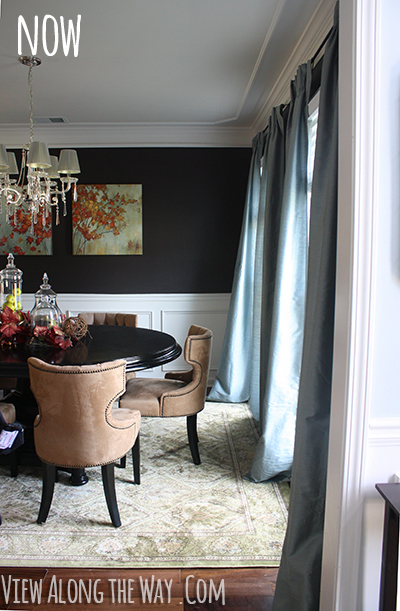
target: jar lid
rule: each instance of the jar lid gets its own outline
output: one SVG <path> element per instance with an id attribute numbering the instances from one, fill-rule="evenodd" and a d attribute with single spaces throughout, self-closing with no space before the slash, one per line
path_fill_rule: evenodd
<path id="1" fill-rule="evenodd" d="M 15 277 L 19 279 L 22 278 L 23 272 L 15 266 L 13 253 L 9 253 L 8 257 L 7 258 L 8 262 L 6 266 L 0 273 L 2 278 L 6 278 Z"/>
<path id="2" fill-rule="evenodd" d="M 44 273 L 43 276 L 42 281 L 44 282 L 40 285 L 40 289 L 34 294 L 37 296 L 43 297 L 43 298 L 47 296 L 48 298 L 53 299 L 57 297 L 57 295 L 51 288 L 51 286 L 48 281 L 48 277 L 47 273 Z"/>

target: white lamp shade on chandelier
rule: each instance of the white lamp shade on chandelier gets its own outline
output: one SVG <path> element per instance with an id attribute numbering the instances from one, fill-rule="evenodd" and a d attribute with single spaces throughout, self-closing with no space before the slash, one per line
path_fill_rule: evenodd
<path id="1" fill-rule="evenodd" d="M 19 172 L 16 159 L 15 154 L 11 152 L 7 152 L 8 157 L 9 169 L 8 168 L 7 173 L 11 175 L 15 175 L 19 174 Z"/>
<path id="2" fill-rule="evenodd" d="M 18 59 L 23 64 L 29 67 L 28 79 L 30 96 L 30 137 L 29 144 L 23 146 L 22 151 L 21 170 L 18 170 L 15 154 L 7 151 L 4 145 L 0 143 L 0 213 L 2 204 L 6 205 L 6 220 L 10 223 L 16 223 L 16 210 L 20 207 L 30 212 L 32 229 L 37 222 L 40 214 L 44 228 L 50 220 L 50 213 L 51 207 L 56 207 L 56 225 L 59 221 L 58 197 L 60 194 L 64 205 L 64 217 L 67 213 L 66 204 L 66 193 L 73 187 L 73 197 L 76 202 L 76 187 L 77 179 L 74 175 L 80 173 L 80 169 L 77 152 L 71 149 L 61 150 L 59 161 L 55 155 L 50 156 L 46 142 L 33 141 L 33 103 L 32 70 L 34 66 L 40 65 L 41 60 L 33 56 L 23 56 Z M 18 179 L 9 177 L 18 174 Z M 60 180 L 60 186 L 54 181 Z"/>
<path id="3" fill-rule="evenodd" d="M 0 171 L 3 172 L 9 169 L 9 164 L 7 152 L 5 146 L 2 144 L 0 144 Z"/>
<path id="4" fill-rule="evenodd" d="M 80 168 L 77 153 L 75 150 L 69 149 L 63 149 L 60 154 L 60 157 L 58 165 L 58 172 L 61 174 L 75 174 L 80 173 Z"/>

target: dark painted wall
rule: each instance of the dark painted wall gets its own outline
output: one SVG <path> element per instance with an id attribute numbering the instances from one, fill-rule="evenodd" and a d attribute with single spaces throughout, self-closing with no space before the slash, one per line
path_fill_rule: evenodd
<path id="1" fill-rule="evenodd" d="M 70 195 L 68 199 L 68 217 L 61 217 L 60 225 L 53 228 L 53 256 L 16 256 L 16 264 L 23 272 L 23 292 L 36 292 L 44 270 L 48 273 L 52 287 L 58 293 L 197 293 L 230 292 L 242 220 L 251 154 L 251 148 L 113 148 L 93 149 L 78 149 L 81 171 L 79 179 L 80 184 L 139 183 L 143 184 L 143 255 L 131 256 L 73 256 Z"/>

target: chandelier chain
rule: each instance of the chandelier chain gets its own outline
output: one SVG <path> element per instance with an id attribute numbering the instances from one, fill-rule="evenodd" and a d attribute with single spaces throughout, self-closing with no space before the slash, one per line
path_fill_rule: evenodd
<path id="1" fill-rule="evenodd" d="M 30 136 L 29 143 L 30 145 L 33 141 L 33 118 L 34 114 L 33 101 L 33 65 L 31 64 L 29 65 L 28 78 L 29 91 L 30 101 Z"/>

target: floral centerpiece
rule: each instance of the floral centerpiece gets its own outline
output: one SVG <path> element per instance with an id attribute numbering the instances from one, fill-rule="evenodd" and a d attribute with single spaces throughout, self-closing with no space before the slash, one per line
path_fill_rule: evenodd
<path id="1" fill-rule="evenodd" d="M 10 253 L 7 258 L 7 265 L 0 273 L 0 348 L 13 347 L 19 344 L 26 343 L 29 339 L 29 343 L 44 343 L 63 350 L 73 346 L 73 341 L 79 340 L 85 333 L 87 329 L 82 329 L 79 338 L 74 331 L 76 326 L 71 319 L 68 326 L 64 330 L 65 316 L 57 305 L 56 296 L 49 283 L 47 273 L 43 273 L 43 280 L 39 290 L 35 294 L 35 304 L 30 313 L 23 313 L 22 308 L 22 271 L 15 266 L 13 253 Z"/>
<path id="2" fill-rule="evenodd" d="M 60 326 L 56 325 L 49 327 L 35 325 L 32 329 L 29 313 L 15 310 L 6 305 L 0 313 L 0 344 L 1 348 L 12 347 L 26 342 L 30 338 L 36 338 L 51 346 L 62 349 L 66 349 L 73 346 L 72 338 L 66 334 Z"/>

